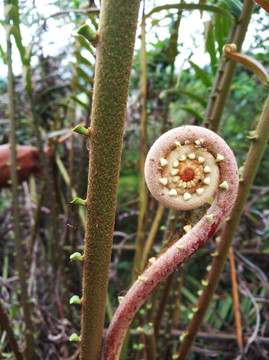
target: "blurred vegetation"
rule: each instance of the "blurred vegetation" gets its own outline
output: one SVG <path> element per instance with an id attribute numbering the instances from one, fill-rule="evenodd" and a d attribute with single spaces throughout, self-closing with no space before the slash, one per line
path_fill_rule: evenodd
<path id="1" fill-rule="evenodd" d="M 94 78 L 95 48 L 74 31 L 86 22 L 97 30 L 99 19 L 98 11 L 90 13 L 88 9 L 99 9 L 93 1 L 52 1 L 45 6 L 26 1 L 11 2 L 19 11 L 20 17 L 11 15 L 10 25 L 22 32 L 12 37 L 13 65 L 21 66 L 24 74 L 28 71 L 31 78 L 30 90 L 21 71 L 14 76 L 16 134 L 17 143 L 38 147 L 37 134 L 39 134 L 43 149 L 49 146 L 51 153 L 49 163 L 43 169 L 51 174 L 51 184 L 46 183 L 45 196 L 42 197 L 43 185 L 47 180 L 45 172 L 42 179 L 31 177 L 19 192 L 20 224 L 29 297 L 31 303 L 37 359 L 78 359 L 78 342 L 68 342 L 71 334 L 80 332 L 80 305 L 69 305 L 69 298 L 74 294 L 81 295 L 82 266 L 68 257 L 83 248 L 85 210 L 69 203 L 76 195 L 85 198 L 87 189 L 88 151 L 90 144 L 71 132 L 76 124 L 89 127 Z M 234 241 L 235 257 L 245 353 L 240 353 L 237 347 L 234 320 L 234 310 L 229 265 L 227 261 L 220 283 L 193 348 L 189 359 L 230 359 L 238 356 L 242 359 L 265 359 L 269 357 L 268 281 L 269 265 L 269 149 L 267 148 L 247 202 Z M 181 32 L 189 30 L 180 25 L 177 46 L 173 48 L 170 43 L 179 11 L 175 9 L 154 14 L 147 20 L 147 102 L 147 120 L 148 148 L 165 130 L 187 124 L 202 125 L 211 88 L 221 56 L 221 50 L 227 39 L 231 23 L 229 18 L 208 12 L 202 45 L 194 38 L 187 45 L 181 42 Z M 139 40 L 137 42 L 131 79 L 118 193 L 118 206 L 115 223 L 114 245 L 111 262 L 110 283 L 105 328 L 109 322 L 109 311 L 113 312 L 117 304 L 117 298 L 131 285 L 139 208 L 139 176 L 141 95 L 139 87 L 141 74 Z M 176 273 L 161 324 L 160 337 L 157 343 L 158 359 L 171 359 L 179 344 L 179 338 L 188 323 L 202 286 L 201 282 L 211 261 L 209 254 L 214 251 L 215 241 L 211 240 Z M 250 143 L 246 138 L 249 132 L 255 129 L 268 93 L 250 71 L 238 65 L 221 121 L 220 134 L 235 152 L 239 167 L 243 166 Z M 20 349 L 24 349 L 25 326 L 20 298 L 12 216 L 12 194 L 9 188 L 0 189 L 0 301 L 7 315 Z M 266 69 L 269 65 L 266 12 L 256 4 L 251 24 L 251 31 L 246 37 L 254 37 L 246 53 L 261 62 Z M 9 97 L 6 77 L 0 77 L 0 145 L 9 143 Z M 142 331 L 133 330 L 127 359 L 146 359 L 142 345 L 146 341 Z M 158 254 L 166 240 L 165 231 L 170 212 L 165 209 L 152 249 L 152 256 Z M 0 318 L 0 358 L 15 359 L 7 336 L 6 329 Z M 157 203 L 148 194 L 145 233 L 149 231 L 157 209 Z M 133 329 L 145 324 L 149 317 L 150 299 L 135 319 Z M 196 46 L 203 47 L 209 61 L 205 66 L 192 61 Z M 207 1 L 233 13 L 239 1 Z M 175 306 L 179 310 L 172 329 L 166 332 Z M 5 44 L 1 42 L 2 66 L 6 63 Z M 56 242 L 59 260 L 55 266 L 53 236 Z M 146 1 L 148 13 L 155 4 L 151 1 Z M 180 213 L 176 229 L 178 233 L 183 217 Z M 181 21 L 189 18 L 191 12 L 183 12 Z M 183 65 L 181 60 L 187 49 L 190 49 Z M 29 65 L 24 61 L 30 47 Z M 53 222 L 57 222 L 58 233 L 53 232 Z M 158 300 L 162 298 L 163 284 L 159 290 Z M 8 26 L 2 21 L 2 33 Z M 253 332 L 257 336 L 248 344 Z M 53 205 L 56 218 L 51 217 Z"/>

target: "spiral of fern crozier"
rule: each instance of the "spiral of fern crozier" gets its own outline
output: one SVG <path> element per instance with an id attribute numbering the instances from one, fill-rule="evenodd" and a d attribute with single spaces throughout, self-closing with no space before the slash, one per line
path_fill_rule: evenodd
<path id="1" fill-rule="evenodd" d="M 189 226 L 186 234 L 175 242 L 163 253 L 159 257 L 151 259 L 148 266 L 135 283 L 131 287 L 120 303 L 114 315 L 106 336 L 103 351 L 103 360 L 114 360 L 118 359 L 127 330 L 135 313 L 154 289 L 179 266 L 198 250 L 216 231 L 229 214 L 236 198 L 238 186 L 238 171 L 236 161 L 232 151 L 223 139 L 213 132 L 204 128 L 195 126 L 183 126 L 169 131 L 161 136 L 153 145 L 148 154 L 145 165 L 145 176 L 147 184 L 154 197 L 167 207 L 185 210 L 193 209 L 201 206 L 214 197 L 208 210 L 194 227 Z"/>
<path id="2" fill-rule="evenodd" d="M 228 186 L 227 179 L 220 179 L 220 172 L 219 168 L 223 163 L 224 157 L 222 148 L 216 149 L 214 143 L 218 140 L 224 141 L 217 135 L 209 130 L 203 128 L 192 126 L 183 126 L 169 131 L 158 138 L 151 148 L 148 154 L 145 165 L 145 177 L 148 188 L 155 198 L 165 206 L 178 210 L 187 210 L 194 209 L 201 206 L 207 202 L 213 197 L 217 190 L 219 185 L 225 180 L 223 187 Z"/>

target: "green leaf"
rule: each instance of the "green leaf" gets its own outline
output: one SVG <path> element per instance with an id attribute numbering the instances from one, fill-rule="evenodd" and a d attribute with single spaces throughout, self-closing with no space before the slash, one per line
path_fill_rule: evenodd
<path id="1" fill-rule="evenodd" d="M 200 4 L 187 4 L 183 3 L 185 4 L 181 4 L 175 5 L 177 4 L 169 5 L 165 5 L 156 7 L 149 12 L 149 13 L 145 15 L 142 22 L 143 22 L 154 13 L 159 12 L 163 10 L 179 9 L 180 10 L 190 10 L 188 11 L 194 10 L 207 11 L 220 14 L 231 19 L 232 19 L 232 17 L 229 13 L 229 12 L 222 8 L 217 6 L 212 5 Z"/>
<path id="2" fill-rule="evenodd" d="M 47 133 L 47 138 L 50 139 L 64 135 L 68 133 L 70 133 L 70 129 L 65 129 L 67 128 L 53 131 Z"/>
<path id="3" fill-rule="evenodd" d="M 217 59 L 215 45 L 215 38 L 212 21 L 208 21 L 204 23 L 205 25 L 205 47 L 207 52 L 209 53 L 211 61 L 211 68 L 214 75 L 216 72 L 218 60 Z"/>
<path id="4" fill-rule="evenodd" d="M 1 45 L 0 46 L 0 54 L 4 63 L 5 65 L 6 63 L 6 54 Z"/>
<path id="5" fill-rule="evenodd" d="M 47 103 L 42 107 L 38 109 L 38 111 L 41 115 L 42 114 L 48 109 L 52 110 L 51 109 L 53 106 L 58 107 L 69 108 L 70 106 L 71 105 L 67 102 L 61 102 L 58 100 L 54 100 L 56 101 L 50 101 Z M 53 119 L 55 116 L 55 114 L 51 112 L 50 115 Z M 41 103 L 36 103 L 37 106 L 41 105 L 39 104 Z"/>
<path id="6" fill-rule="evenodd" d="M 223 56 L 222 55 L 222 50 L 223 46 L 227 43 L 228 36 L 231 23 L 230 19 L 228 19 L 218 14 L 215 14 L 214 18 L 215 38 L 217 42 L 218 46 L 219 57 Z"/>
<path id="7" fill-rule="evenodd" d="M 77 99 L 79 98 L 75 96 L 71 96 L 72 99 L 81 106 L 85 109 L 86 109 L 87 111 L 89 106 L 79 99 Z"/>
<path id="8" fill-rule="evenodd" d="M 82 47 L 83 47 L 89 51 L 94 57 L 95 55 L 95 53 L 93 49 L 91 44 L 83 37 L 78 35 L 77 37 L 76 35 L 76 38 L 81 46 Z"/>
<path id="9" fill-rule="evenodd" d="M 8 34 L 11 35 L 11 33 L 14 37 L 16 45 L 20 54 L 20 57 L 23 65 L 28 65 L 28 63 L 25 59 L 25 49 L 23 45 L 22 44 L 22 40 L 20 30 L 16 26 L 12 25 L 6 25 L 5 27 Z"/>
<path id="10" fill-rule="evenodd" d="M 32 45 L 30 45 L 25 47 L 24 46 L 25 52 L 25 59 L 26 65 L 30 66 L 30 64 L 32 53 Z"/>
<path id="11" fill-rule="evenodd" d="M 198 95 L 191 92 L 185 91 L 180 91 L 181 94 L 186 96 L 189 97 L 189 98 L 194 100 L 201 104 L 204 108 L 206 108 L 207 102 L 207 100 L 203 98 L 204 97 Z"/>
<path id="12" fill-rule="evenodd" d="M 204 70 L 198 66 L 198 65 L 191 61 L 189 61 L 189 62 L 194 69 L 196 73 L 196 74 L 207 87 L 211 87 L 212 85 L 212 81 L 208 73 Z"/>
<path id="13" fill-rule="evenodd" d="M 22 71 L 22 73 L 24 81 L 26 91 L 29 96 L 32 92 L 32 81 L 31 77 L 30 68 L 29 66 L 24 65 Z"/>
<path id="14" fill-rule="evenodd" d="M 223 322 L 221 319 L 226 319 L 227 319 L 227 315 L 231 310 L 233 306 L 233 301 L 231 297 L 230 296 L 226 296 L 226 297 L 221 299 L 218 304 L 218 307 L 217 305 L 219 316 L 220 314 L 221 320 L 215 316 L 212 319 L 212 323 L 211 323 L 214 328 L 220 330 L 223 324 Z"/>
<path id="15" fill-rule="evenodd" d="M 79 64 L 83 64 L 90 68 L 92 71 L 94 68 L 94 66 L 90 61 L 80 54 L 79 54 L 77 59 L 78 63 Z"/>
<path id="16" fill-rule="evenodd" d="M 91 96 L 90 91 L 92 89 L 88 89 L 77 81 L 72 80 L 72 86 L 73 84 L 72 89 L 73 87 L 73 86 L 78 89 L 82 92 L 86 94 L 89 98 Z"/>
<path id="17" fill-rule="evenodd" d="M 180 108 L 186 111 L 191 115 L 200 123 L 204 122 L 203 121 L 203 117 L 195 110 L 190 106 L 183 106 Z"/>
<path id="18" fill-rule="evenodd" d="M 190 291 L 184 286 L 182 288 L 182 293 L 192 304 L 196 304 L 197 300 L 197 297 L 193 295 L 194 294 Z"/>
<path id="19" fill-rule="evenodd" d="M 19 26 L 19 15 L 17 7 L 11 4 L 5 4 L 5 8 L 4 12 L 6 20 L 7 19 L 12 19 L 14 26 L 18 28 Z"/>
<path id="20" fill-rule="evenodd" d="M 184 91 L 180 89 L 168 89 L 168 90 L 164 92 L 169 93 L 178 93 L 187 97 L 198 102 L 200 104 L 205 108 L 207 104 L 207 100 L 203 98 L 203 97 L 188 91 Z"/>
<path id="21" fill-rule="evenodd" d="M 37 95 L 39 96 L 37 96 L 35 101 L 38 102 L 42 99 L 42 96 L 43 98 L 45 94 L 46 95 L 56 90 L 62 89 L 67 87 L 68 86 L 70 85 L 68 84 L 55 84 L 57 85 L 50 86 L 46 88 L 40 93 Z"/>
<path id="22" fill-rule="evenodd" d="M 80 67 L 78 66 L 76 69 L 77 72 L 79 76 L 81 76 L 85 81 L 89 81 L 90 77 L 90 75 Z"/>
<path id="23" fill-rule="evenodd" d="M 239 18 L 242 11 L 243 5 L 241 1 L 239 0 L 227 0 L 223 1 L 228 7 L 232 15 L 238 18 Z"/>

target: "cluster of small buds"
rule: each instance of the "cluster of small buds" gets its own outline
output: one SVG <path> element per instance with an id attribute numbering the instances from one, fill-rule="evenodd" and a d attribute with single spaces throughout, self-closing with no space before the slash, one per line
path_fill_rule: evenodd
<path id="1" fill-rule="evenodd" d="M 169 189 L 168 195 L 172 197 L 182 196 L 184 201 L 189 201 L 192 197 L 194 193 L 201 197 L 205 191 L 205 187 L 210 185 L 211 179 L 212 155 L 206 151 L 204 156 L 198 155 L 189 151 L 193 150 L 191 145 L 187 145 L 179 146 L 179 142 L 175 141 L 175 150 L 172 150 L 169 155 L 169 159 L 163 158 L 160 159 L 160 169 L 161 177 L 158 179 L 161 185 Z M 215 160 L 216 163 L 221 161 L 225 158 L 222 155 L 218 154 Z M 225 181 L 219 187 L 225 188 L 227 182 Z M 201 145 L 199 145 L 199 150 L 198 153 L 201 153 Z M 214 166 L 214 171 L 216 172 L 216 166 Z M 203 144 L 200 141 L 199 144 Z"/>

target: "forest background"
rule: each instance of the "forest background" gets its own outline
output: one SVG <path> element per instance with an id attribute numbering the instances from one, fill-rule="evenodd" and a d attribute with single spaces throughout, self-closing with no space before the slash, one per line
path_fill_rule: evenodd
<path id="1" fill-rule="evenodd" d="M 43 179 L 31 178 L 14 193 L 13 188 L 1 188 L 0 209 L 0 266 L 1 270 L 0 311 L 0 357 L 4 359 L 36 358 L 45 359 L 76 359 L 79 355 L 79 339 L 81 316 L 82 263 L 71 259 L 73 254 L 82 253 L 86 212 L 84 207 L 69 203 L 76 197 L 85 199 L 87 190 L 88 158 L 90 143 L 85 137 L 75 134 L 72 129 L 79 124 L 88 129 L 91 119 L 92 97 L 94 89 L 95 45 L 74 31 L 86 23 L 96 32 L 99 22 L 99 2 L 52 1 L 44 7 L 39 2 L 23 1 L 5 1 L 5 16 L 1 20 L 1 74 L 8 74 L 0 77 L 0 145 L 8 143 L 33 145 L 40 150 Z M 189 124 L 210 127 L 221 135 L 233 150 L 241 173 L 250 147 L 255 145 L 257 128 L 268 93 L 268 87 L 263 85 L 252 71 L 240 64 L 232 69 L 223 54 L 223 45 L 233 41 L 235 28 L 240 26 L 244 10 L 249 16 L 244 29 L 237 30 L 238 52 L 245 38 L 242 52 L 250 56 L 268 69 L 268 15 L 264 9 L 250 1 L 201 1 L 189 8 L 182 2 L 180 7 L 162 8 L 160 2 L 146 1 L 141 4 L 128 100 L 121 163 L 105 322 L 106 330 L 118 304 L 118 299 L 131 286 L 135 271 L 142 272 L 145 257 L 158 256 L 190 218 L 193 223 L 197 221 L 192 214 L 184 214 L 160 207 L 145 189 L 143 174 L 145 156 L 152 143 L 164 132 L 172 128 Z M 191 347 L 190 359 L 227 358 L 267 359 L 269 350 L 268 256 L 269 252 L 269 148 L 266 149 L 249 195 L 243 205 L 241 217 L 233 241 L 233 248 L 220 276 L 220 282 L 207 311 L 194 344 L 186 344 Z M 140 310 L 133 323 L 127 348 L 122 355 L 122 359 L 175 359 L 187 325 L 193 318 L 197 301 L 205 286 L 205 279 L 216 254 L 216 237 L 210 241 L 158 289 Z M 219 105 L 218 121 L 212 125 L 210 118 L 212 103 L 219 95 L 216 80 L 221 73 L 230 73 L 231 79 L 225 84 L 223 103 Z M 48 146 L 50 150 L 49 161 L 44 153 Z M 198 29 L 193 31 L 195 21 Z"/>

